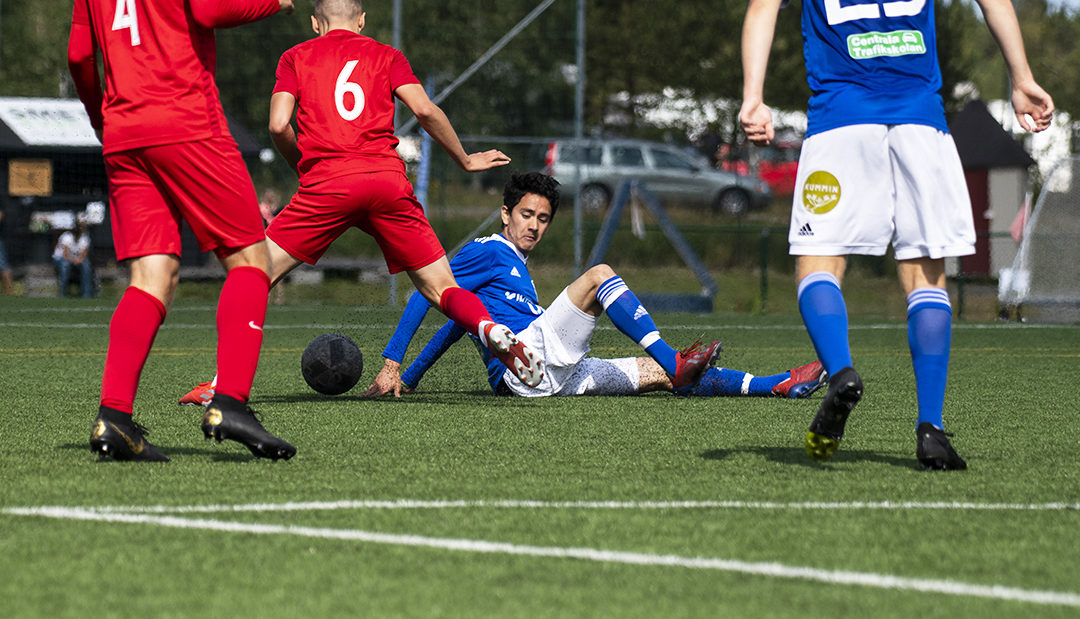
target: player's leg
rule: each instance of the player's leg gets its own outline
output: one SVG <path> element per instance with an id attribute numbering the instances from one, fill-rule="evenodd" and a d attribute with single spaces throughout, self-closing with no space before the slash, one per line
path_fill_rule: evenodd
<path id="1" fill-rule="evenodd" d="M 855 125 L 822 132 L 806 139 L 801 150 L 789 232 L 790 254 L 797 256 L 798 302 L 805 326 L 829 378 L 829 387 L 807 434 L 805 444 L 808 454 L 815 459 L 827 459 L 835 452 L 843 435 L 848 415 L 862 397 L 862 380 L 853 368 L 848 336 L 847 310 L 841 287 L 847 254 L 884 255 L 892 239 L 894 201 L 891 178 L 893 173 L 887 138 L 888 127 L 881 125 Z"/>
<path id="2" fill-rule="evenodd" d="M 606 311 L 609 318 L 619 331 L 642 347 L 668 374 L 675 389 L 683 389 L 693 386 L 711 365 L 720 351 L 720 342 L 714 342 L 703 348 L 691 348 L 681 352 L 675 350 L 663 340 L 651 316 L 635 294 L 607 264 L 600 264 L 589 269 L 565 289 L 568 297 L 579 309 L 595 316 Z"/>
<path id="3" fill-rule="evenodd" d="M 931 128 L 912 125 L 899 125 L 890 131 L 889 143 L 894 152 L 894 166 L 898 169 L 896 189 L 897 195 L 895 252 L 900 280 L 907 296 L 908 338 L 915 378 L 918 407 L 916 456 L 925 468 L 940 470 L 963 470 L 967 463 L 956 453 L 943 429 L 942 415 L 951 343 L 951 305 L 946 288 L 943 258 L 973 254 L 975 237 L 972 213 L 962 166 L 951 136 Z"/>
<path id="4" fill-rule="evenodd" d="M 795 399 L 805 399 L 826 384 L 827 374 L 819 361 L 815 361 L 778 374 L 763 376 L 757 376 L 747 372 L 724 368 L 710 368 L 689 395 L 709 397 L 737 397 L 741 396 L 756 397 L 781 397 Z"/>
<path id="5" fill-rule="evenodd" d="M 271 281 L 271 287 L 278 285 L 286 274 L 299 265 L 300 261 L 291 256 L 272 241 L 268 239 L 265 243 L 265 249 L 268 253 L 269 272 L 273 274 Z M 215 375 L 211 381 L 200 383 L 187 394 L 178 402 L 183 405 L 205 405 L 211 400 L 215 393 L 219 377 Z M 254 266 L 259 260 L 259 243 L 226 258 L 225 261 L 241 266 Z"/>
<path id="6" fill-rule="evenodd" d="M 131 152 L 106 155 L 105 162 L 110 187 L 111 219 L 117 261 L 128 263 L 131 274 L 130 285 L 124 292 L 112 316 L 109 327 L 109 342 L 103 375 L 99 411 L 91 432 L 90 445 L 93 452 L 116 459 L 146 461 L 169 461 L 145 439 L 146 430 L 133 420 L 133 406 L 142 369 L 173 298 L 179 271 L 180 238 L 177 214 L 171 210 L 154 185 L 141 161 Z"/>
<path id="7" fill-rule="evenodd" d="M 207 439 L 234 440 L 244 445 L 257 457 L 290 459 L 297 452 L 294 446 L 267 431 L 247 404 L 259 358 L 270 286 L 270 261 L 265 241 L 260 241 L 220 258 L 228 273 L 219 298 L 217 315 L 218 341 L 217 349 L 218 369 L 213 397 L 204 411 L 202 429 Z"/>
<path id="8" fill-rule="evenodd" d="M 952 312 L 949 297 L 946 290 L 943 260 L 937 259 L 922 258 L 899 261 L 898 272 L 908 300 L 908 340 L 915 377 L 918 408 L 917 430 L 918 438 L 917 457 L 924 466 L 942 470 L 966 468 L 966 462 L 955 452 L 943 430 L 943 409 L 950 353 Z"/>
<path id="9" fill-rule="evenodd" d="M 214 139 L 149 148 L 143 151 L 154 171 L 155 184 L 166 197 L 173 209 L 187 221 L 203 250 L 213 250 L 228 272 L 219 299 L 216 320 L 218 331 L 217 357 L 218 381 L 214 396 L 204 412 L 201 427 L 206 438 L 234 440 L 244 445 L 256 456 L 275 459 L 292 457 L 296 450 L 292 445 L 266 431 L 247 403 L 259 357 L 270 282 L 268 257 L 263 226 L 253 185 L 244 163 L 231 139 Z"/>
<path id="10" fill-rule="evenodd" d="M 357 226 L 374 237 L 379 244 L 391 273 L 407 272 L 418 291 L 435 307 L 471 334 L 476 335 L 482 344 L 510 369 L 520 381 L 531 387 L 539 384 L 543 376 L 543 361 L 519 341 L 510 329 L 493 321 L 481 302 L 474 294 L 459 287 L 453 275 L 441 244 L 412 192 L 412 188 L 404 174 L 395 172 L 382 172 L 361 175 L 348 189 L 357 205 L 355 220 Z"/>
<path id="11" fill-rule="evenodd" d="M 285 276 L 300 265 L 302 261 L 292 255 L 268 236 L 266 240 L 266 249 L 269 255 L 269 272 L 271 276 L 271 288 L 280 288 Z M 206 406 L 214 396 L 219 376 L 215 375 L 212 380 L 200 383 L 179 399 L 178 404 L 183 405 L 189 405 Z"/>
<path id="12" fill-rule="evenodd" d="M 539 385 L 544 375 L 543 362 L 535 353 L 522 343 L 510 329 L 493 321 L 483 304 L 476 295 L 458 286 L 447 261 L 444 256 L 421 268 L 407 271 L 417 290 L 434 306 L 440 309 L 445 315 L 470 333 L 478 337 L 481 343 L 507 366 L 521 382 L 530 387 Z"/>
<path id="13" fill-rule="evenodd" d="M 134 403 L 140 376 L 159 328 L 165 318 L 174 295 L 179 269 L 179 258 L 175 255 L 155 254 L 132 259 L 130 263 L 131 281 L 114 311 L 109 328 L 109 343 L 103 375 L 99 414 L 93 426 L 90 443 L 92 451 L 101 455 L 123 460 L 168 461 L 166 457 L 145 439 L 146 430 L 132 419 Z"/>
<path id="14" fill-rule="evenodd" d="M 224 394 L 244 402 L 248 400 L 258 362 L 266 313 L 266 301 L 270 289 L 269 258 L 265 241 L 260 241 L 221 258 L 227 273 L 219 298 L 216 319 L 218 333 L 217 352 L 218 366 L 215 394 Z"/>

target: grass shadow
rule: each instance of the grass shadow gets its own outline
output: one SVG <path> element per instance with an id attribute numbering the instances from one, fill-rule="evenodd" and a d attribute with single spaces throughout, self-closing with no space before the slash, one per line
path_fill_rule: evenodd
<path id="1" fill-rule="evenodd" d="M 856 462 L 875 462 L 908 469 L 920 469 L 917 460 L 887 455 L 865 450 L 838 450 L 828 461 L 822 462 L 814 461 L 807 456 L 805 449 L 798 447 L 766 447 L 755 446 L 727 449 L 711 449 L 700 454 L 701 458 L 707 460 L 723 460 L 735 454 L 752 454 L 765 457 L 770 462 L 827 470 L 834 470 L 833 464 Z"/>
<path id="2" fill-rule="evenodd" d="M 244 451 L 223 451 L 224 448 L 219 449 L 212 446 L 205 447 L 177 446 L 164 445 L 155 443 L 154 446 L 171 459 L 177 456 L 205 456 L 216 462 L 249 462 L 269 459 L 256 457 L 244 448 Z M 91 454 L 88 443 L 67 443 L 56 446 L 58 450 L 85 451 Z M 94 455 L 100 462 L 119 462 L 111 458 L 101 458 Z"/>

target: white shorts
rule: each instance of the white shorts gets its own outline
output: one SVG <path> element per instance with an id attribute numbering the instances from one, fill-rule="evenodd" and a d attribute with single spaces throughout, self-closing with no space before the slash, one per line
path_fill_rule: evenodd
<path id="1" fill-rule="evenodd" d="M 503 382 L 514 395 L 526 397 L 577 395 L 627 395 L 637 393 L 638 381 L 637 359 L 599 359 L 586 357 L 598 318 L 588 314 L 571 303 L 565 289 L 546 310 L 525 329 L 516 334 L 518 339 L 540 356 L 544 363 L 544 378 L 536 388 L 525 386 L 508 369 L 503 376 Z"/>
<path id="2" fill-rule="evenodd" d="M 891 243 L 898 261 L 923 257 L 940 258 L 974 254 L 975 236 L 972 211 L 962 166 L 951 135 L 928 126 L 912 124 L 892 125 L 865 124 L 842 127 L 811 136 L 803 143 L 798 168 L 789 235 L 790 255 L 838 256 L 852 254 L 883 255 Z"/>

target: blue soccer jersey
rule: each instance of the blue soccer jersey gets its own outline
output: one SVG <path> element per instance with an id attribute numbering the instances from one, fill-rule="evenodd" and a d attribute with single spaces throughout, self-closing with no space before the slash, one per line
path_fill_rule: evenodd
<path id="1" fill-rule="evenodd" d="M 535 286 L 526 265 L 526 259 L 514 245 L 499 233 L 470 242 L 451 260 L 450 265 L 455 278 L 460 286 L 475 293 L 495 321 L 505 325 L 516 333 L 524 329 L 543 312 L 537 297 Z"/>
<path id="2" fill-rule="evenodd" d="M 936 46 L 933 0 L 804 0 L 802 6 L 802 29 L 806 70 L 812 95 L 809 102 L 807 136 L 840 127 L 858 124 L 924 124 L 948 133 L 940 91 L 942 85 Z"/>
<path id="3" fill-rule="evenodd" d="M 494 321 L 505 325 L 516 333 L 523 330 L 544 312 L 539 302 L 533 281 L 526 265 L 526 259 L 515 246 L 499 233 L 469 242 L 449 263 L 459 286 L 476 294 Z M 413 294 L 382 356 L 400 363 L 412 338 L 430 307 L 427 301 L 418 293 Z M 464 334 L 464 330 L 451 324 L 444 327 L 429 345 L 433 352 L 425 352 L 411 370 L 403 378 L 407 384 L 414 387 L 423 373 L 450 345 Z M 484 351 L 485 362 L 488 368 L 489 382 L 495 387 L 506 368 L 493 356 Z"/>

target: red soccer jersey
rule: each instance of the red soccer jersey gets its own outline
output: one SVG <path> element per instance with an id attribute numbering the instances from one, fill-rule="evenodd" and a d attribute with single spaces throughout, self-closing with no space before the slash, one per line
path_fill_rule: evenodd
<path id="1" fill-rule="evenodd" d="M 298 168 L 302 184 L 306 185 L 333 177 L 359 172 L 404 170 L 404 164 L 395 150 L 398 141 L 394 134 L 394 90 L 402 85 L 419 83 L 402 52 L 365 36 L 345 30 L 332 30 L 326 34 L 304 42 L 286 51 L 279 60 L 274 91 L 290 93 L 297 99 L 298 146 L 301 156 Z"/>
<path id="2" fill-rule="evenodd" d="M 130 0 L 75 0 L 68 62 L 86 62 L 87 27 L 92 35 L 92 44 L 101 50 L 104 63 L 105 88 L 103 100 L 93 72 L 73 70 L 77 88 L 92 120 L 97 120 L 99 105 L 104 122 L 104 153 L 151 146 L 192 141 L 229 135 L 214 79 L 216 52 L 213 28 L 239 25 L 274 14 L 280 9 L 278 0 L 155 0 L 149 3 Z"/>

